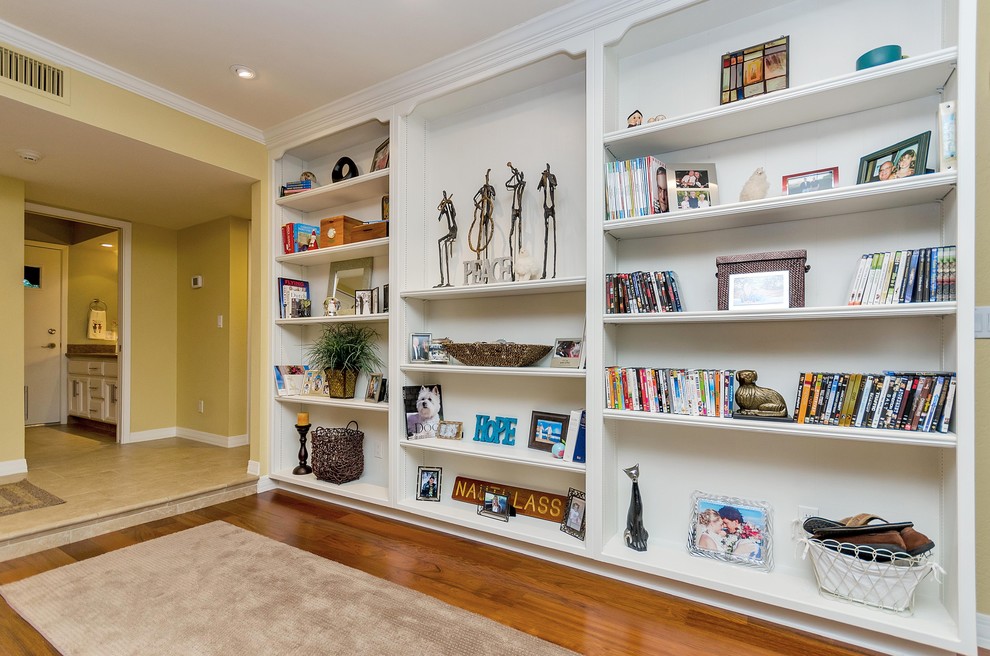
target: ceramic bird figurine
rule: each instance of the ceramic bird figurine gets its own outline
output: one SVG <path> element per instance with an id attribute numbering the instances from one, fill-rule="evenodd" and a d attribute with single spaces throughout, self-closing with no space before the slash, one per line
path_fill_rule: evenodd
<path id="1" fill-rule="evenodd" d="M 740 193 L 739 201 L 757 200 L 766 198 L 769 188 L 769 184 L 763 167 L 758 167 L 744 185 Z"/>

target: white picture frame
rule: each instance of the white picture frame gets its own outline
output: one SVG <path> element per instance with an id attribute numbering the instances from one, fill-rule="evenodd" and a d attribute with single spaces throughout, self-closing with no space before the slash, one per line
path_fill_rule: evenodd
<path id="1" fill-rule="evenodd" d="M 748 311 L 762 309 L 785 309 L 789 307 L 790 289 L 789 270 L 779 271 L 733 274 L 729 276 L 728 292 L 728 311 Z"/>

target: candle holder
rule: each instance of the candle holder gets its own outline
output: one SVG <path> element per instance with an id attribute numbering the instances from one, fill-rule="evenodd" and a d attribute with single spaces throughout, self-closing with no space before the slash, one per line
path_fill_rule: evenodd
<path id="1" fill-rule="evenodd" d="M 308 464 L 309 455 L 306 446 L 306 437 L 312 424 L 298 425 L 294 425 L 300 436 L 300 449 L 298 455 L 299 461 L 299 465 L 292 470 L 293 475 L 303 475 L 312 473 L 312 469 Z"/>

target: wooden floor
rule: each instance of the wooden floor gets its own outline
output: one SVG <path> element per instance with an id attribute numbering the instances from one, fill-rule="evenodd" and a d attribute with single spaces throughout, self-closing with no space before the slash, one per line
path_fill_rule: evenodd
<path id="1" fill-rule="evenodd" d="M 741 616 L 676 599 L 651 591 L 485 545 L 275 490 L 129 528 L 5 562 L 0 562 L 0 584 L 12 582 L 50 569 L 215 520 L 222 520 L 384 578 L 585 654 L 669 655 L 730 654 L 737 656 L 841 656 L 870 653 L 838 645 Z M 0 600 L 0 654 L 7 656 L 58 654 L 38 633 Z"/>

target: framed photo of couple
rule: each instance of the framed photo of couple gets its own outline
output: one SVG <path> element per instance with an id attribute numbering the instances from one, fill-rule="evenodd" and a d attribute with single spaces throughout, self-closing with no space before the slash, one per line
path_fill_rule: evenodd
<path id="1" fill-rule="evenodd" d="M 694 555 L 750 567 L 767 572 L 772 570 L 772 559 L 771 528 L 772 510 L 767 502 L 714 495 L 696 491 L 691 496 L 691 510 L 687 546 L 690 553 Z"/>

